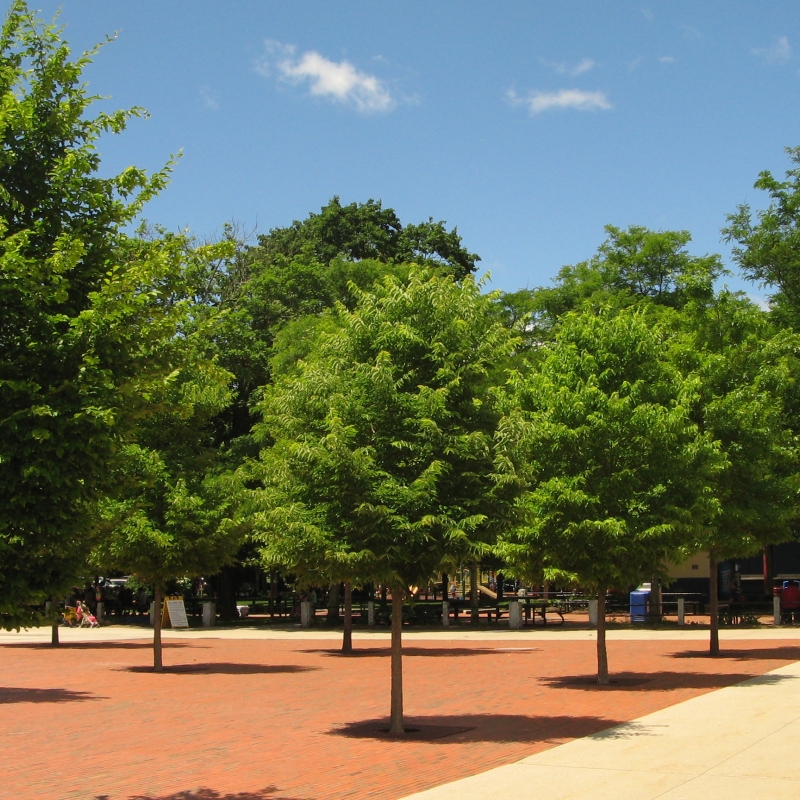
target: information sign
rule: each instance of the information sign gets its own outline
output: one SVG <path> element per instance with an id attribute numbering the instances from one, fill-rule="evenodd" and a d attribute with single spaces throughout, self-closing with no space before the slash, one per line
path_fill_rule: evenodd
<path id="1" fill-rule="evenodd" d="M 167 597 L 164 601 L 164 606 L 162 616 L 162 627 L 183 628 L 188 628 L 189 625 L 183 598 L 181 597 Z"/>

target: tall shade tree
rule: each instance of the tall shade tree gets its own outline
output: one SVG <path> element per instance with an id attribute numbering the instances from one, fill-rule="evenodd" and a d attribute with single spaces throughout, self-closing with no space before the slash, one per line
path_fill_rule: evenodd
<path id="1" fill-rule="evenodd" d="M 213 446 L 209 422 L 229 400 L 229 374 L 199 357 L 195 363 L 187 363 L 151 400 L 158 405 L 158 412 L 137 430 L 136 441 L 123 447 L 114 476 L 115 490 L 97 504 L 94 517 L 99 540 L 92 559 L 98 567 L 129 572 L 155 588 L 154 669 L 163 671 L 161 637 L 163 596 L 168 584 L 177 579 L 215 573 L 233 558 L 240 543 L 242 528 L 234 519 L 239 492 L 235 479 L 215 468 L 217 451 Z"/>
<path id="2" fill-rule="evenodd" d="M 607 238 L 592 258 L 574 265 L 563 266 L 554 280 L 554 286 L 520 291 L 503 295 L 503 312 L 512 320 L 527 319 L 528 338 L 551 339 L 561 317 L 572 311 L 591 310 L 644 306 L 654 309 L 667 308 L 680 309 L 687 305 L 704 301 L 713 297 L 715 280 L 725 272 L 720 256 L 714 254 L 699 256 L 691 254 L 687 248 L 692 239 L 688 231 L 653 231 L 641 226 L 631 226 L 626 229 L 607 224 Z"/>
<path id="3" fill-rule="evenodd" d="M 749 205 L 742 205 L 728 217 L 728 225 L 721 231 L 726 240 L 734 243 L 733 256 L 746 277 L 778 290 L 772 301 L 775 316 L 784 323 L 796 328 L 800 322 L 800 147 L 785 148 L 793 167 L 786 171 L 786 181 L 779 181 L 768 171 L 761 172 L 753 187 L 766 192 L 771 200 L 768 206 L 754 215 Z"/>
<path id="4" fill-rule="evenodd" d="M 695 389 L 690 416 L 718 444 L 724 457 L 724 466 L 712 475 L 708 486 L 716 498 L 719 512 L 691 543 L 693 549 L 708 549 L 710 561 L 711 655 L 719 655 L 717 564 L 722 559 L 752 556 L 765 546 L 793 539 L 792 525 L 800 511 L 798 447 L 796 432 L 800 343 L 796 334 L 786 331 L 776 332 L 766 314 L 745 298 L 724 290 L 702 308 L 688 309 L 674 320 L 675 328 L 670 347 L 674 362 L 683 373 L 691 376 Z"/>
<path id="5" fill-rule="evenodd" d="M 332 328 L 318 337 L 307 357 L 269 387 L 259 408 L 264 420 L 257 433 L 265 445 L 260 464 L 265 508 L 253 526 L 262 528 L 264 547 L 289 563 L 343 564 L 360 576 L 389 585 L 392 594 L 391 735 L 404 734 L 402 684 L 402 607 L 410 587 L 424 585 L 451 559 L 479 555 L 501 521 L 506 498 L 493 481 L 493 435 L 498 417 L 489 400 L 494 371 L 503 366 L 517 341 L 497 319 L 492 299 L 469 277 L 460 284 L 424 271 L 412 271 L 407 282 L 389 277 L 369 292 L 354 289 L 358 300 L 353 311 L 340 304 L 332 311 Z"/>
<path id="6" fill-rule="evenodd" d="M 706 482 L 720 462 L 714 446 L 689 419 L 687 388 L 676 370 L 669 365 L 662 336 L 647 325 L 643 314 L 630 309 L 616 314 L 568 314 L 563 320 L 552 345 L 545 346 L 540 362 L 528 370 L 514 372 L 501 394 L 505 414 L 499 428 L 499 473 L 528 487 L 520 503 L 520 519 L 502 535 L 498 550 L 516 573 L 573 580 L 597 593 L 598 604 L 597 639 L 598 684 L 609 683 L 605 630 L 605 598 L 609 587 L 626 587 L 653 573 L 653 567 L 676 552 L 716 510 Z"/>
<path id="7" fill-rule="evenodd" d="M 185 305 L 176 299 L 185 263 L 185 244 L 176 238 L 147 242 L 127 237 L 123 230 L 137 217 L 144 203 L 166 184 L 168 168 L 149 177 L 134 166 L 113 177 L 100 177 L 96 140 L 105 133 L 120 133 L 137 110 L 89 114 L 94 98 L 80 81 L 95 51 L 73 59 L 58 27 L 41 22 L 18 0 L 10 5 L 0 35 L 0 376 L 0 625 L 7 627 L 38 623 L 42 616 L 31 608 L 67 588 L 88 553 L 86 510 L 104 486 L 110 461 L 138 419 L 146 413 L 148 385 L 161 381 L 174 369 L 175 337 L 185 314 Z"/>

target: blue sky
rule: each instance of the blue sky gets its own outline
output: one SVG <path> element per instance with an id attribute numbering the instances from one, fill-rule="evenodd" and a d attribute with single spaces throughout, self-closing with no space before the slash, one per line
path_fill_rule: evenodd
<path id="1" fill-rule="evenodd" d="M 800 6 L 795 2 L 510 2 L 265 2 L 234 0 L 138 0 L 134 3 L 97 0 L 31 3 L 49 17 L 59 10 L 73 49 L 82 49 L 117 31 L 117 40 L 104 48 L 87 74 L 91 91 L 111 96 L 114 107 L 145 106 L 151 116 L 101 144 L 105 171 L 133 164 L 154 170 L 179 149 L 184 153 L 169 188 L 148 208 L 147 219 L 208 238 L 230 219 L 263 232 L 315 212 L 335 193 L 345 202 L 375 198 L 396 209 L 404 223 L 435 217 L 457 226 L 467 246 L 481 255 L 496 287 L 508 290 L 548 283 L 561 266 L 588 258 L 604 239 L 604 223 L 691 231 L 693 252 L 729 252 L 718 234 L 727 214 L 741 202 L 764 203 L 751 186 L 762 168 L 782 175 L 788 164 L 783 147 L 800 144 Z"/>

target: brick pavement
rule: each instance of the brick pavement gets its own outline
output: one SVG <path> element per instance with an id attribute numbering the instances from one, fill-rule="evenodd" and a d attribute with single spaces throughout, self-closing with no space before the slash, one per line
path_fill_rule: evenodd
<path id="1" fill-rule="evenodd" d="M 405 696 L 407 720 L 434 735 L 462 729 L 460 733 L 424 740 L 390 741 L 372 732 L 388 710 L 389 669 L 388 642 L 357 644 L 358 654 L 342 658 L 329 642 L 302 640 L 169 640 L 164 654 L 169 671 L 159 676 L 150 671 L 151 652 L 145 641 L 119 641 L 72 644 L 55 649 L 36 644 L 0 645 L 0 740 L 2 747 L 1 800 L 287 800 L 332 800 L 354 797 L 391 799 L 523 758 L 534 753 L 800 659 L 800 645 L 791 641 L 739 641 L 725 644 L 725 657 L 714 661 L 705 655 L 703 641 L 610 641 L 610 665 L 618 682 L 605 689 L 591 685 L 595 645 L 586 641 L 536 640 L 535 634 L 518 641 L 415 641 L 407 646 Z"/>

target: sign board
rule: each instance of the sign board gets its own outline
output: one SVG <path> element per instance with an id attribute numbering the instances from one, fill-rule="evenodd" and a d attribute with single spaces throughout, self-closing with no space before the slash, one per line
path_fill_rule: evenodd
<path id="1" fill-rule="evenodd" d="M 164 601 L 164 605 L 162 615 L 162 627 L 183 628 L 188 628 L 189 626 L 183 598 L 181 597 L 167 597 Z"/>

